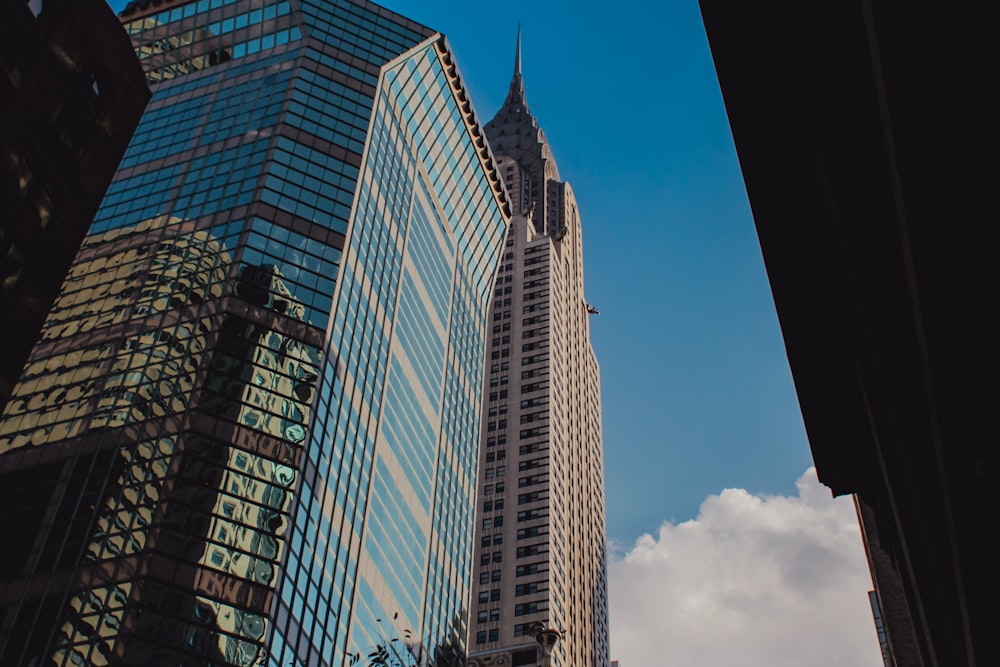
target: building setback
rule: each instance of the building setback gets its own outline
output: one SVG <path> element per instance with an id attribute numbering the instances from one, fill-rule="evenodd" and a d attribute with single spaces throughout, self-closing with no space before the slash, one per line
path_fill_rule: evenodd
<path id="1" fill-rule="evenodd" d="M 43 322 L 106 190 L 150 95 L 142 70 L 118 20 L 104 0 L 39 0 L 0 3 L 0 238 L 0 349 L 0 408 L 1 412 L 41 330 Z"/>
<path id="2" fill-rule="evenodd" d="M 443 36 L 363 0 L 196 0 L 189 2 L 132 2 L 121 14 L 154 94 L 0 422 L 0 663 L 7 665 L 352 665 L 444 663 L 465 651 L 487 306 L 510 216 L 505 191 Z"/>
<path id="3" fill-rule="evenodd" d="M 537 635 L 542 628 L 559 634 L 549 663 L 556 667 L 606 667 L 609 662 L 605 548 L 606 544 L 599 369 L 590 343 L 588 318 L 597 311 L 584 300 L 581 225 L 573 190 L 561 180 L 548 142 L 528 108 L 521 73 L 519 35 L 513 78 L 506 102 L 485 128 L 511 200 L 514 216 L 494 290 L 480 460 L 474 592 L 469 665 L 536 665 L 545 659 Z"/>

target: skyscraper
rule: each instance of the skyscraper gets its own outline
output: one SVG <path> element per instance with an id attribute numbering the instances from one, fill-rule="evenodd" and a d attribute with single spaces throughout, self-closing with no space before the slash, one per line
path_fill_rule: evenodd
<path id="1" fill-rule="evenodd" d="M 575 197 L 569 184 L 561 181 L 549 144 L 527 105 L 521 71 L 519 34 L 513 76 L 507 99 L 486 130 L 511 200 L 514 213 L 492 300 L 492 314 L 480 460 L 475 592 L 470 633 L 470 665 L 533 665 L 542 661 L 538 630 L 552 630 L 543 639 L 558 638 L 550 662 L 554 667 L 606 667 L 609 661 L 605 547 L 605 523 L 599 370 L 589 339 L 589 317 L 597 312 L 584 299 L 581 224 Z"/>
<path id="2" fill-rule="evenodd" d="M 442 663 L 464 651 L 487 307 L 510 214 L 504 188 L 443 36 L 362 0 L 194 0 L 130 3 L 121 15 L 154 94 L 0 422 L 0 662 L 4 665 L 345 665 Z"/>

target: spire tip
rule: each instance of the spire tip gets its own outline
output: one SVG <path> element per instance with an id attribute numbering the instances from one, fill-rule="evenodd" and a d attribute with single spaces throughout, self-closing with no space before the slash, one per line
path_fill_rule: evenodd
<path id="1" fill-rule="evenodd" d="M 518 22 L 517 33 L 516 48 L 514 68 L 514 75 L 521 75 L 521 26 L 520 21 Z"/>

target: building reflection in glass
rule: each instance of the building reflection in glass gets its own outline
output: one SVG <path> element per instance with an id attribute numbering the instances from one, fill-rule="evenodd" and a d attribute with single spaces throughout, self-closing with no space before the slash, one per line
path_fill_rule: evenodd
<path id="1" fill-rule="evenodd" d="M 54 489 L 45 514 L 70 514 L 67 522 L 86 525 L 77 558 L 51 564 L 72 567 L 74 581 L 50 655 L 53 664 L 180 664 L 213 662 L 248 666 L 261 656 L 268 606 L 287 534 L 288 515 L 320 360 L 319 348 L 289 335 L 306 313 L 273 265 L 238 266 L 219 238 L 182 220 L 160 218 L 88 238 L 0 426 L 0 456 L 60 441 L 60 447 L 38 450 L 63 457 L 62 476 L 94 476 L 95 468 L 107 470 L 90 506 L 59 503 L 60 487 Z M 35 539 L 55 544 L 64 537 L 44 525 Z"/>

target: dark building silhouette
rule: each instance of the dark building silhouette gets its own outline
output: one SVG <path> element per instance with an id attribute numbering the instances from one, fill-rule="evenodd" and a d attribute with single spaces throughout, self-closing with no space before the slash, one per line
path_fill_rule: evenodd
<path id="1" fill-rule="evenodd" d="M 749 197 L 808 436 L 820 479 L 837 495 L 856 494 L 890 665 L 941 667 L 1000 665 L 993 629 L 998 583 L 992 528 L 997 508 L 998 469 L 995 412 L 997 262 L 992 241 L 996 218 L 994 153 L 997 106 L 992 93 L 996 55 L 984 10 L 955 6 L 934 8 L 879 1 L 733 3 L 701 0 L 701 7 Z"/>
<path id="2" fill-rule="evenodd" d="M 5 404 L 33 345 L 39 338 L 42 324 L 107 188 L 150 96 L 142 70 L 120 22 L 104 0 L 14 0 L 0 3 L 0 235 L 0 348 L 0 411 Z"/>

